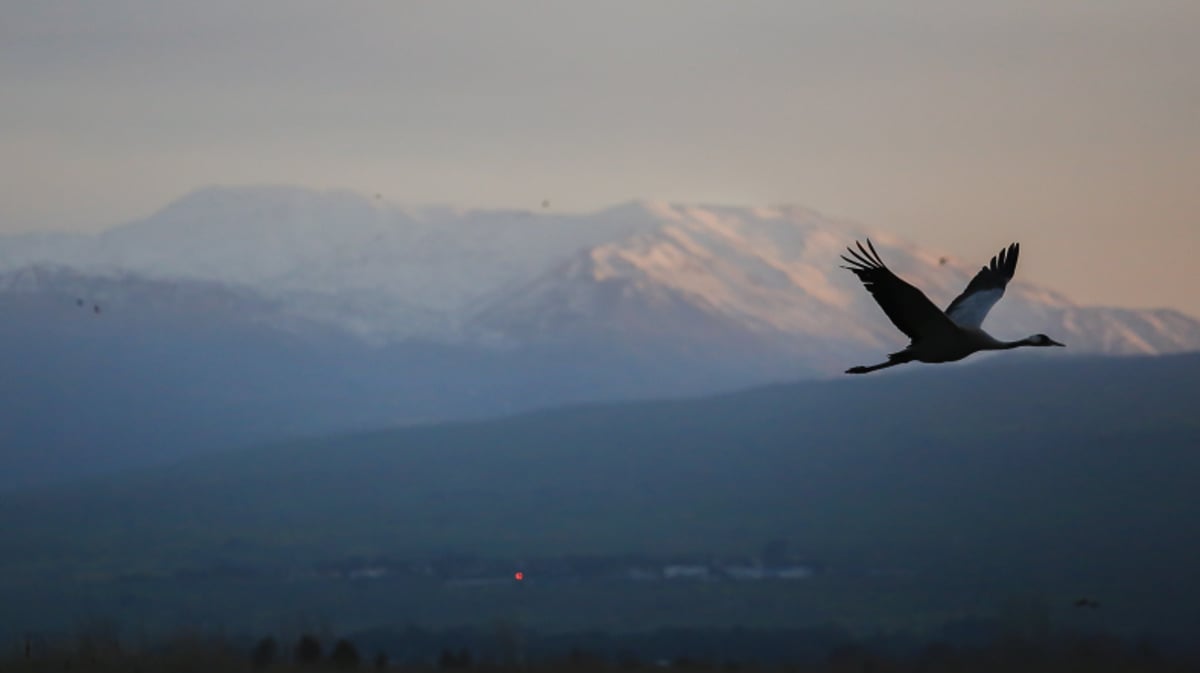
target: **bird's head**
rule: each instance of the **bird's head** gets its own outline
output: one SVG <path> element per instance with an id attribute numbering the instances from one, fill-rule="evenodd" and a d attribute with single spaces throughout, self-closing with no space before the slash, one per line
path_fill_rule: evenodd
<path id="1" fill-rule="evenodd" d="M 1024 341 L 1031 346 L 1048 347 L 1050 346 L 1065 347 L 1065 344 L 1056 341 L 1044 334 L 1039 333 L 1029 337 Z"/>

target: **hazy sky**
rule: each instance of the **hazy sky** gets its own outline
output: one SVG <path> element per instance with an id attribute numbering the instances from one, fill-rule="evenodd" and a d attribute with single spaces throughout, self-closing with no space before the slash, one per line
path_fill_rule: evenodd
<path id="1" fill-rule="evenodd" d="M 0 2 L 0 232 L 58 229 L 95 230 L 145 215 L 195 187 L 211 184 L 286 183 L 384 193 L 391 202 L 536 207 L 546 198 L 563 210 L 587 210 L 634 198 L 737 204 L 797 203 L 894 231 L 979 264 L 1012 239 L 1023 242 L 1022 272 L 1085 303 L 1178 307 L 1200 317 L 1200 146 L 1200 1 L 887 2 L 640 0 L 458 2 L 182 1 Z"/>

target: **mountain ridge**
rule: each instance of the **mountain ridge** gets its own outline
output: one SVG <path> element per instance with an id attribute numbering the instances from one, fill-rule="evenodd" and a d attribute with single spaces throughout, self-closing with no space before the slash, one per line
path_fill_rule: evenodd
<path id="1" fill-rule="evenodd" d="M 0 237 L 0 272 L 43 262 L 93 273 L 131 272 L 155 278 L 209 281 L 248 286 L 301 318 L 330 324 L 379 344 L 413 338 L 484 344 L 520 343 L 529 338 L 552 339 L 552 332 L 522 333 L 517 321 L 496 319 L 506 308 L 560 315 L 587 310 L 589 300 L 606 281 L 625 277 L 629 294 L 671 296 L 696 311 L 738 323 L 750 336 L 769 332 L 807 342 L 824 342 L 823 351 L 805 365 L 830 374 L 843 370 L 840 357 L 849 350 L 865 354 L 903 344 L 852 276 L 837 269 L 844 246 L 870 235 L 894 270 L 942 304 L 959 292 L 976 268 L 921 248 L 888 233 L 797 206 L 758 207 L 698 206 L 636 200 L 584 215 L 439 207 L 405 208 L 345 191 L 321 192 L 295 187 L 204 188 L 185 196 L 147 218 L 88 237 Z M 1200 322 L 1176 310 L 1081 307 L 1056 292 L 1019 279 L 995 310 L 994 324 L 1026 333 L 1059 331 L 1058 337 L 1081 352 L 1162 353 L 1200 349 Z M 539 306 L 530 294 L 553 295 Z M 1079 325 L 1102 330 L 1096 337 Z M 640 321 L 660 319 L 651 312 Z"/>

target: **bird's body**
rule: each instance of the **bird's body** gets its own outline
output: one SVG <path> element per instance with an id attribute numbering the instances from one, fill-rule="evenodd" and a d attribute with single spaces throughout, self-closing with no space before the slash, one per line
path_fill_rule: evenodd
<path id="1" fill-rule="evenodd" d="M 1064 346 L 1043 334 L 1038 334 L 1016 341 L 1004 341 L 993 338 L 980 327 L 991 307 L 1003 296 L 1005 287 L 1014 274 L 1020 247 L 1014 243 L 997 255 L 976 274 L 962 294 L 955 298 L 944 312 L 936 307 L 920 290 L 896 276 L 881 260 L 869 239 L 865 248 L 858 242 L 858 251 L 848 248 L 851 257 L 841 256 L 850 265 L 842 267 L 855 273 L 896 327 L 911 339 L 909 346 L 888 356 L 888 360 L 876 365 L 851 367 L 846 373 L 865 373 L 909 362 L 941 363 L 960 360 L 976 352 L 988 350 L 1005 350 L 1025 346 Z"/>

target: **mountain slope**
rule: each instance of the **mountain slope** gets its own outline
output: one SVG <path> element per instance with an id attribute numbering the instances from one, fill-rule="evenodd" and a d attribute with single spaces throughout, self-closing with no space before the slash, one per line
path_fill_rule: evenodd
<path id="1" fill-rule="evenodd" d="M 7 467 L 0 479 L 0 489 L 171 460 L 190 453 L 333 430 L 377 425 L 383 414 L 367 395 L 355 394 L 364 383 L 362 368 L 334 366 L 366 359 L 364 347 L 334 331 L 281 314 L 276 304 L 250 292 L 210 283 L 154 281 L 135 276 L 96 277 L 70 271 L 35 268 L 0 276 L 0 310 L 6 318 L 0 325 L 0 379 L 6 402 L 0 409 L 0 428 Z M 347 410 L 348 401 L 360 410 Z"/>
<path id="2" fill-rule="evenodd" d="M 976 268 L 941 260 L 885 233 L 825 219 L 802 209 L 689 208 L 660 205 L 648 206 L 664 223 L 662 227 L 584 250 L 532 282 L 478 311 L 471 326 L 501 342 L 572 341 L 599 333 L 610 339 L 637 339 L 646 325 L 669 338 L 666 343 L 687 342 L 700 334 L 737 332 L 744 352 L 755 352 L 781 372 L 800 363 L 811 370 L 834 374 L 855 358 L 872 358 L 906 343 L 852 274 L 837 268 L 847 243 L 871 236 L 892 268 L 944 306 L 964 287 Z M 1076 306 L 1062 296 L 1025 282 L 1014 282 L 988 322 L 1001 338 L 1016 338 L 1043 331 L 1067 342 L 1075 353 L 1150 354 L 1195 350 L 1200 344 L 1200 323 L 1172 310 L 1134 310 Z M 736 339 L 724 339 L 723 347 L 738 343 Z"/>
<path id="3" fill-rule="evenodd" d="M 97 276 L 60 268 L 35 267 L 0 275 L 0 447 L 7 467 L 0 474 L 0 490 L 161 463 L 184 456 L 270 441 L 435 420 L 492 416 L 579 401 L 678 395 L 748 383 L 770 372 L 762 365 L 756 371 L 728 356 L 715 366 L 695 367 L 696 353 L 665 353 L 653 342 L 621 349 L 604 342 L 495 348 L 466 343 L 441 343 L 417 340 L 380 344 L 368 343 L 325 322 L 297 316 L 282 302 L 245 287 L 190 280 L 162 280 L 124 273 Z"/>
<path id="4" fill-rule="evenodd" d="M 512 283 L 525 281 L 552 260 L 592 244 L 620 236 L 651 223 L 646 217 L 619 208 L 593 217 L 548 216 L 519 211 L 484 211 L 435 207 L 407 209 L 347 192 L 321 192 L 291 187 L 250 188 L 209 188 L 187 195 L 144 220 L 111 229 L 96 236 L 21 236 L 0 238 L 0 271 L 38 264 L 65 266 L 95 275 L 123 271 L 151 278 L 197 280 L 247 286 L 283 303 L 294 314 L 331 323 L 376 340 L 419 337 L 454 338 L 463 310 Z"/>
<path id="5" fill-rule="evenodd" d="M 851 273 L 838 268 L 840 251 L 855 239 L 871 236 L 890 265 L 945 306 L 978 267 L 960 265 L 887 234 L 796 207 L 763 209 L 633 203 L 586 215 L 401 208 L 357 195 L 278 187 L 200 190 L 146 219 L 94 236 L 41 235 L 0 238 L 0 396 L 0 438 L 11 467 L 0 474 L 0 489 L 86 475 L 253 443 L 423 421 L 487 417 L 576 402 L 690 396 L 781 381 L 837 375 L 851 365 L 872 362 L 905 343 Z M 1062 296 L 1023 280 L 1013 283 L 986 326 L 1003 339 L 1044 331 L 1071 347 L 1051 355 L 1170 353 L 1200 348 L 1200 323 L 1174 311 L 1078 307 Z M 104 310 L 89 313 L 77 300 Z"/>
<path id="6" fill-rule="evenodd" d="M 578 333 L 558 335 L 546 327 L 567 315 L 587 313 L 585 321 L 602 328 L 646 322 L 646 308 L 625 308 L 620 298 L 628 294 L 635 304 L 652 295 L 671 296 L 680 324 L 662 331 L 664 336 L 692 331 L 697 312 L 744 336 L 746 350 L 762 338 L 803 344 L 777 353 L 777 363 L 801 360 L 787 369 L 840 373 L 847 355 L 896 348 L 898 337 L 852 276 L 839 269 L 838 255 L 851 241 L 871 235 L 891 267 L 945 305 L 986 259 L 963 265 L 884 233 L 796 207 L 766 208 L 703 207 L 637 202 L 585 215 L 436 208 L 408 209 L 345 192 L 320 192 L 288 187 L 255 188 L 210 188 L 188 195 L 146 219 L 94 236 L 19 236 L 0 239 L 0 271 L 51 263 L 91 273 L 129 272 L 151 278 L 197 280 L 245 286 L 279 303 L 280 308 L 298 317 L 325 322 L 380 344 L 417 338 L 448 342 L 519 344 L 531 339 L 566 341 Z M 1077 352 L 1154 354 L 1200 349 L 1200 323 L 1177 312 L 1103 309 L 1079 306 L 1021 276 L 990 322 L 1003 337 L 1045 331 L 1069 343 Z M 609 296 L 617 279 L 627 287 L 595 307 L 592 296 Z M 605 314 L 619 307 L 629 315 Z"/>

